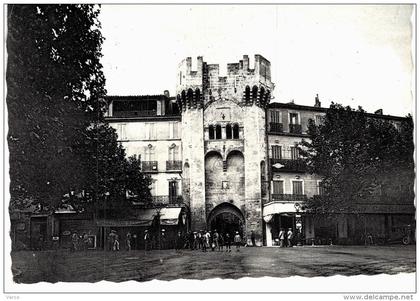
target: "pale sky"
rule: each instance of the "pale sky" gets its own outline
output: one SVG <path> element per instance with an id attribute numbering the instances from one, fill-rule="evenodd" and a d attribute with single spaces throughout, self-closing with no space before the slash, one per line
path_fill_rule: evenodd
<path id="1" fill-rule="evenodd" d="M 103 5 L 101 14 L 102 32 L 106 40 L 103 45 L 103 62 L 108 95 L 162 94 L 166 88 L 173 96 L 175 92 L 177 66 L 182 59 L 188 56 L 195 58 L 202 55 L 206 63 L 219 63 L 222 77 L 226 71 L 226 64 L 238 62 L 244 54 L 250 55 L 252 67 L 254 54 L 260 54 L 271 61 L 272 79 L 276 86 L 273 94 L 276 102 L 288 102 L 293 99 L 297 104 L 313 105 L 315 94 L 319 93 L 322 106 L 328 106 L 332 100 L 356 108 L 359 104 L 370 113 L 382 107 L 384 114 L 403 116 L 414 112 L 414 92 L 411 87 L 414 82 L 414 70 L 411 53 L 413 42 L 411 24 L 412 6 L 403 5 L 266 5 L 120 5 Z"/>

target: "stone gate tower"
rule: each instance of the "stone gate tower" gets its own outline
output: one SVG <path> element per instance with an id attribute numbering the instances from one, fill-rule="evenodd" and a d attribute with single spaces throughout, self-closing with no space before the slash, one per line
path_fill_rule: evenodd
<path id="1" fill-rule="evenodd" d="M 255 68 L 250 68 L 248 55 L 237 63 L 227 64 L 227 76 L 219 76 L 219 65 L 204 63 L 202 57 L 197 57 L 197 70 L 192 71 L 192 58 L 187 58 L 180 63 L 177 76 L 177 101 L 182 111 L 182 125 L 184 197 L 190 203 L 192 230 L 215 229 L 219 231 L 239 230 L 244 237 L 249 238 L 253 230 L 258 244 L 262 244 L 262 200 L 269 194 L 265 189 L 267 174 L 266 107 L 269 103 L 274 86 L 271 80 L 270 62 L 260 55 L 255 55 Z"/>

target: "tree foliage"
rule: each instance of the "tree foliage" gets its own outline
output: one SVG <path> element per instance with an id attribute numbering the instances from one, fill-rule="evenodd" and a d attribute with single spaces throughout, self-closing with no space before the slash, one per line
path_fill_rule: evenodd
<path id="1" fill-rule="evenodd" d="M 107 124 L 102 123 L 90 128 L 86 132 L 84 160 L 86 164 L 84 167 L 84 172 L 87 176 L 85 183 L 85 188 L 91 197 L 90 199 L 101 207 L 105 206 L 117 209 L 126 207 L 130 205 L 126 200 L 126 194 L 129 193 L 139 199 L 147 201 L 151 199 L 150 190 L 151 178 L 141 172 L 140 160 L 133 156 L 126 158 L 126 154 L 125 150 L 117 140 L 117 135 L 114 129 Z"/>
<path id="2" fill-rule="evenodd" d="M 326 212 L 357 212 L 360 204 L 364 204 L 373 198 L 377 198 L 385 193 L 388 198 L 395 198 L 397 193 L 404 193 L 413 201 L 412 196 L 414 177 L 413 146 L 413 122 L 410 116 L 402 121 L 395 122 L 373 115 L 366 114 L 360 107 L 356 110 L 333 103 L 327 111 L 322 124 L 316 125 L 312 119 L 308 127 L 309 140 L 301 143 L 302 152 L 312 173 L 316 173 L 322 177 L 323 196 L 309 200 L 309 207 Z"/>
<path id="3" fill-rule="evenodd" d="M 33 200 L 52 209 L 60 205 L 63 195 L 71 191 L 92 190 L 96 189 L 95 196 L 101 195 L 104 189 L 101 185 L 93 189 L 94 183 L 105 186 L 114 184 L 111 180 L 115 178 L 113 171 L 99 172 L 91 168 L 93 163 L 104 170 L 109 166 L 105 164 L 104 156 L 117 159 L 113 163 L 130 172 L 137 171 L 138 162 L 131 160 L 124 160 L 124 151 L 116 145 L 116 135 L 105 125 L 97 125 L 103 121 L 103 114 L 106 110 L 105 93 L 105 81 L 100 60 L 103 39 L 98 18 L 100 7 L 95 5 L 16 5 L 7 5 L 7 65 L 6 78 L 7 82 L 8 134 L 8 142 L 10 157 L 10 190 L 12 206 L 20 206 L 28 200 Z M 99 147 L 99 143 L 108 144 L 105 149 Z M 107 191 L 120 189 L 107 186 Z M 141 179 L 142 175 L 136 174 L 137 179 Z M 144 189 L 144 183 L 139 183 Z"/>

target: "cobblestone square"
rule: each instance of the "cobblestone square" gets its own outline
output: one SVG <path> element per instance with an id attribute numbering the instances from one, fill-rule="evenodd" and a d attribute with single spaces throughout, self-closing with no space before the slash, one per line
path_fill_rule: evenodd
<path id="1" fill-rule="evenodd" d="M 241 248 L 238 253 L 234 248 L 231 253 L 223 252 L 206 252 L 186 250 L 177 251 L 173 250 L 117 252 L 91 251 L 71 253 L 65 250 L 53 251 L 28 251 L 12 252 L 12 269 L 15 283 L 33 283 L 42 281 L 53 282 L 95 282 L 103 280 L 118 282 L 133 280 L 137 281 L 189 279 L 209 279 L 213 278 L 236 279 L 243 277 L 261 277 L 265 276 L 278 277 L 301 276 L 310 277 L 340 275 L 366 275 L 408 273 L 415 272 L 416 259 L 415 254 L 415 246 L 338 246 L 278 248 L 258 247 Z"/>

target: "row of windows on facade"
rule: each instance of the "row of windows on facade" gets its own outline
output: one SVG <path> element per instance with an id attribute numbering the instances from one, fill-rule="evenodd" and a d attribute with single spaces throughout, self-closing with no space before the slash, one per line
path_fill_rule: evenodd
<path id="1" fill-rule="evenodd" d="M 146 140 L 169 139 L 179 139 L 180 137 L 179 122 L 163 122 L 158 124 L 154 123 L 144 123 L 142 128 L 136 129 L 136 134 L 143 135 L 137 138 Z M 128 140 L 126 128 L 126 124 L 117 124 L 116 127 L 117 134 L 120 140 Z M 156 134 L 159 133 L 159 135 Z"/>
<path id="2" fill-rule="evenodd" d="M 147 161 L 155 161 L 156 159 L 156 147 L 151 145 L 148 146 L 144 148 L 144 154 L 143 158 L 141 155 L 138 156 L 140 160 Z M 176 161 L 180 159 L 180 147 L 175 145 L 172 145 L 168 147 L 168 161 Z"/>
<path id="3" fill-rule="evenodd" d="M 271 159 L 285 159 L 283 158 L 295 160 L 301 158 L 300 151 L 298 147 L 296 146 L 292 146 L 288 149 L 281 147 L 283 146 L 277 145 L 272 145 L 271 148 Z"/>
<path id="4" fill-rule="evenodd" d="M 221 125 L 217 124 L 218 125 L 210 125 L 209 128 L 209 138 L 210 140 L 217 139 L 222 139 L 222 130 L 224 129 L 226 134 L 226 136 L 225 134 L 226 139 L 239 139 L 239 125 L 235 123 L 236 124 L 230 125 L 232 124 L 227 124 L 223 129 Z"/>
<path id="5" fill-rule="evenodd" d="M 304 180 L 292 180 L 291 183 L 292 184 L 291 189 L 291 194 L 296 195 L 305 195 L 304 186 Z M 276 180 L 272 182 L 272 195 L 281 195 L 285 194 L 285 190 L 284 185 L 285 184 L 284 180 Z M 179 185 L 177 180 L 171 180 L 168 184 L 168 193 L 170 197 L 174 197 L 178 195 L 179 191 Z M 150 185 L 152 197 L 157 195 L 157 180 L 155 180 Z M 317 181 L 317 189 L 316 193 L 319 195 L 323 195 L 323 189 L 321 183 L 321 181 Z M 221 189 L 229 189 L 231 186 L 229 181 L 221 181 Z M 214 186 L 213 182 L 210 186 Z M 242 179 L 241 183 L 245 182 Z"/>
<path id="6" fill-rule="evenodd" d="M 270 110 L 270 122 L 275 123 L 282 123 L 282 118 L 281 111 L 277 110 Z M 298 112 L 293 112 L 289 113 L 289 118 L 288 120 L 290 124 L 300 124 L 300 113 Z M 316 124 L 321 124 L 324 120 L 324 116 L 322 115 L 315 115 L 315 119 L 314 120 Z"/>
<path id="7" fill-rule="evenodd" d="M 291 194 L 296 195 L 303 195 L 305 194 L 304 187 L 304 181 L 302 180 L 292 180 L 291 183 Z M 285 181 L 283 180 L 276 180 L 272 181 L 272 194 L 275 195 L 280 195 L 285 194 Z M 316 189 L 317 188 L 316 194 L 321 195 L 323 194 L 323 189 L 321 181 L 317 181 Z"/>
<path id="8" fill-rule="evenodd" d="M 281 159 L 285 158 L 295 160 L 301 158 L 300 152 L 299 148 L 295 146 L 291 146 L 290 149 L 283 149 L 283 147 L 278 145 L 272 145 L 271 148 L 272 152 L 271 153 L 271 159 Z M 179 160 L 179 146 L 173 145 L 168 148 L 168 161 L 174 161 Z M 155 161 L 155 147 L 151 145 L 147 146 L 149 147 L 145 147 L 143 160 L 148 161 Z M 220 139 L 219 137 L 215 139 Z M 138 156 L 141 158 L 141 155 Z M 235 140 L 235 135 L 234 138 Z"/>
<path id="9" fill-rule="evenodd" d="M 178 180 L 170 180 L 168 183 L 168 193 L 169 199 L 174 198 L 180 195 L 179 182 Z M 152 182 L 150 186 L 149 186 L 151 194 L 151 195 L 155 197 L 160 195 L 157 194 L 158 181 L 156 180 L 152 180 Z M 163 196 L 167 195 L 165 194 L 166 195 L 161 195 Z"/>

